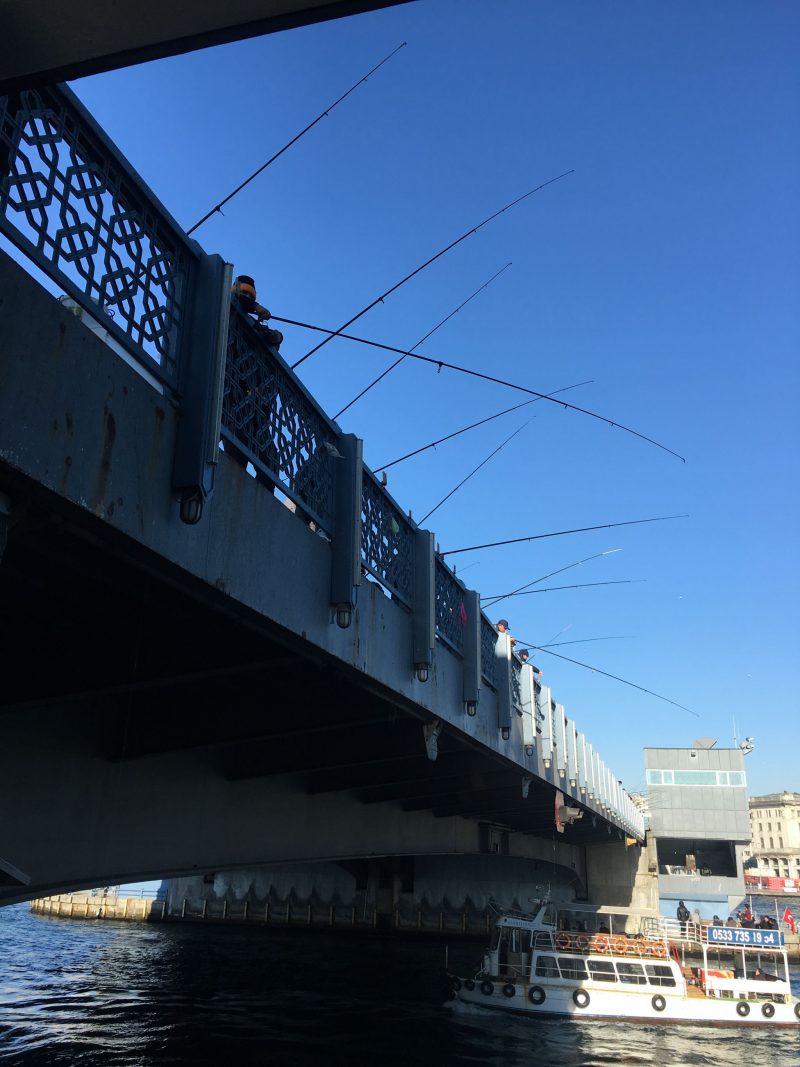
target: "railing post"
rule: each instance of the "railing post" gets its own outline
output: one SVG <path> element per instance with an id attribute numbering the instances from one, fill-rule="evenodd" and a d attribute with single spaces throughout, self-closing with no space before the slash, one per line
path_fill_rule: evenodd
<path id="1" fill-rule="evenodd" d="M 465 590 L 463 600 L 466 616 L 463 634 L 462 661 L 462 695 L 468 716 L 473 716 L 477 713 L 480 691 L 481 665 L 481 620 L 480 597 L 477 591 Z"/>
<path id="2" fill-rule="evenodd" d="M 332 545 L 331 602 L 335 608 L 337 625 L 344 629 L 350 626 L 357 597 L 357 590 L 361 583 L 361 507 L 363 464 L 363 442 L 353 434 L 340 436 L 338 444 L 342 459 L 336 459 L 336 469 L 334 503 L 334 533 Z"/>
<path id="3" fill-rule="evenodd" d="M 435 643 L 435 623 L 436 601 L 434 535 L 430 531 L 417 529 L 414 559 L 413 615 L 412 627 L 413 633 L 413 667 L 418 680 L 422 682 L 427 680 L 433 661 L 433 651 Z"/>
<path id="4" fill-rule="evenodd" d="M 182 522 L 193 525 L 201 519 L 204 502 L 212 494 L 215 468 L 218 461 L 222 403 L 229 320 L 232 267 L 219 257 L 201 254 L 191 273 L 192 299 L 190 316 L 184 324 L 179 359 L 179 379 L 180 409 L 176 435 L 173 468 L 173 491 L 180 501 Z"/>
<path id="5" fill-rule="evenodd" d="M 508 633 L 498 633 L 495 649 L 496 663 L 496 673 L 498 704 L 498 726 L 505 741 L 510 738 L 512 715 L 512 686 L 511 639 Z"/>

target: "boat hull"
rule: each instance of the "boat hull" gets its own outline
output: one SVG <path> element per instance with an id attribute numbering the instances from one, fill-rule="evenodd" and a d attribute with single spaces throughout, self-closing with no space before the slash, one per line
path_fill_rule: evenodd
<path id="1" fill-rule="evenodd" d="M 609 991 L 585 985 L 579 986 L 530 985 L 526 983 L 510 983 L 470 980 L 474 988 L 467 988 L 463 980 L 455 979 L 454 997 L 460 1002 L 491 1010 L 544 1018 L 568 1018 L 572 1020 L 624 1021 L 651 1025 L 655 1023 L 697 1025 L 799 1028 L 800 1024 L 794 1005 L 764 1000 L 742 1000 L 684 996 L 667 990 L 662 993 L 627 991 Z"/>

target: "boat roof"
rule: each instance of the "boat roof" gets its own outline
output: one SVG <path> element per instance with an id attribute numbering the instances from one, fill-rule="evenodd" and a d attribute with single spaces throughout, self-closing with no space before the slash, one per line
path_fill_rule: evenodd
<path id="1" fill-rule="evenodd" d="M 578 903 L 554 902 L 553 906 L 559 911 L 566 911 L 593 914 L 605 914 L 649 917 L 650 918 L 664 918 L 660 911 L 654 909 L 604 905 L 596 905 L 585 903 Z"/>

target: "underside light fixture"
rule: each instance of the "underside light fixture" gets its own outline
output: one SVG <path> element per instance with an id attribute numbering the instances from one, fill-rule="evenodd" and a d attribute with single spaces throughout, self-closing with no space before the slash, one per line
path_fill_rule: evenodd
<path id="1" fill-rule="evenodd" d="M 477 701 L 473 700 L 467 700 L 466 703 L 466 711 L 467 715 L 471 717 L 475 717 L 477 713 Z"/>
<path id="2" fill-rule="evenodd" d="M 545 769 L 549 770 L 551 766 L 551 758 L 549 757 L 544 757 L 543 760 L 543 765 Z"/>
<path id="3" fill-rule="evenodd" d="M 569 780 L 569 784 L 572 789 L 576 789 L 577 782 L 576 778 L 572 777 Z"/>
<path id="4" fill-rule="evenodd" d="M 336 605 L 336 623 L 340 628 L 345 629 L 350 627 L 352 620 L 352 608 L 350 604 L 346 603 L 341 603 Z"/>
<path id="5" fill-rule="evenodd" d="M 428 681 L 429 675 L 429 663 L 419 663 L 414 665 L 415 676 L 419 682 L 424 683 Z"/>
<path id="6" fill-rule="evenodd" d="M 180 518 L 183 523 L 189 525 L 194 525 L 198 523 L 202 516 L 204 500 L 202 494 L 198 491 L 191 493 L 187 493 L 180 497 Z"/>
<path id="7" fill-rule="evenodd" d="M 558 767 L 558 774 L 560 778 L 564 778 L 566 774 L 566 769 L 562 767 Z"/>
<path id="8" fill-rule="evenodd" d="M 532 757 L 536 747 L 532 744 L 526 744 L 525 747 L 525 752 L 528 757 Z"/>
<path id="9" fill-rule="evenodd" d="M 503 740 L 505 741 L 509 740 L 510 736 L 510 727 L 503 727 L 501 730 L 501 735 Z"/>

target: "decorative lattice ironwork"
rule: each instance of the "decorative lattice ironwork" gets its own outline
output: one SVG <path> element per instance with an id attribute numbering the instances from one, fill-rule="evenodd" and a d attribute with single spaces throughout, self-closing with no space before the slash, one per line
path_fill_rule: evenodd
<path id="1" fill-rule="evenodd" d="M 338 460 L 337 433 L 292 373 L 268 345 L 261 329 L 237 308 L 231 305 L 222 417 L 223 430 L 252 464 L 302 509 L 303 513 L 330 534 L 333 524 L 334 465 Z"/>
<path id="2" fill-rule="evenodd" d="M 365 467 L 363 476 L 362 495 L 361 557 L 364 567 L 403 602 L 409 607 L 413 602 L 413 574 L 416 528 L 404 515 L 371 473 Z"/>
<path id="3" fill-rule="evenodd" d="M 494 689 L 497 685 L 496 656 L 496 646 L 498 634 L 496 628 L 482 615 L 481 620 L 481 672 L 483 677 Z"/>
<path id="4" fill-rule="evenodd" d="M 453 574 L 441 560 L 437 559 L 435 564 L 436 622 L 437 635 L 459 652 L 463 649 L 464 629 L 467 619 L 463 588 Z"/>
<path id="5" fill-rule="evenodd" d="M 511 677 L 512 705 L 521 711 L 522 707 L 521 680 L 521 664 L 513 655 L 511 658 Z"/>
<path id="6" fill-rule="evenodd" d="M 57 284 L 95 316 L 145 364 L 167 381 L 176 379 L 179 333 L 184 316 L 188 271 L 193 256 L 179 230 L 70 91 L 56 86 L 0 96 L 0 229 Z"/>

